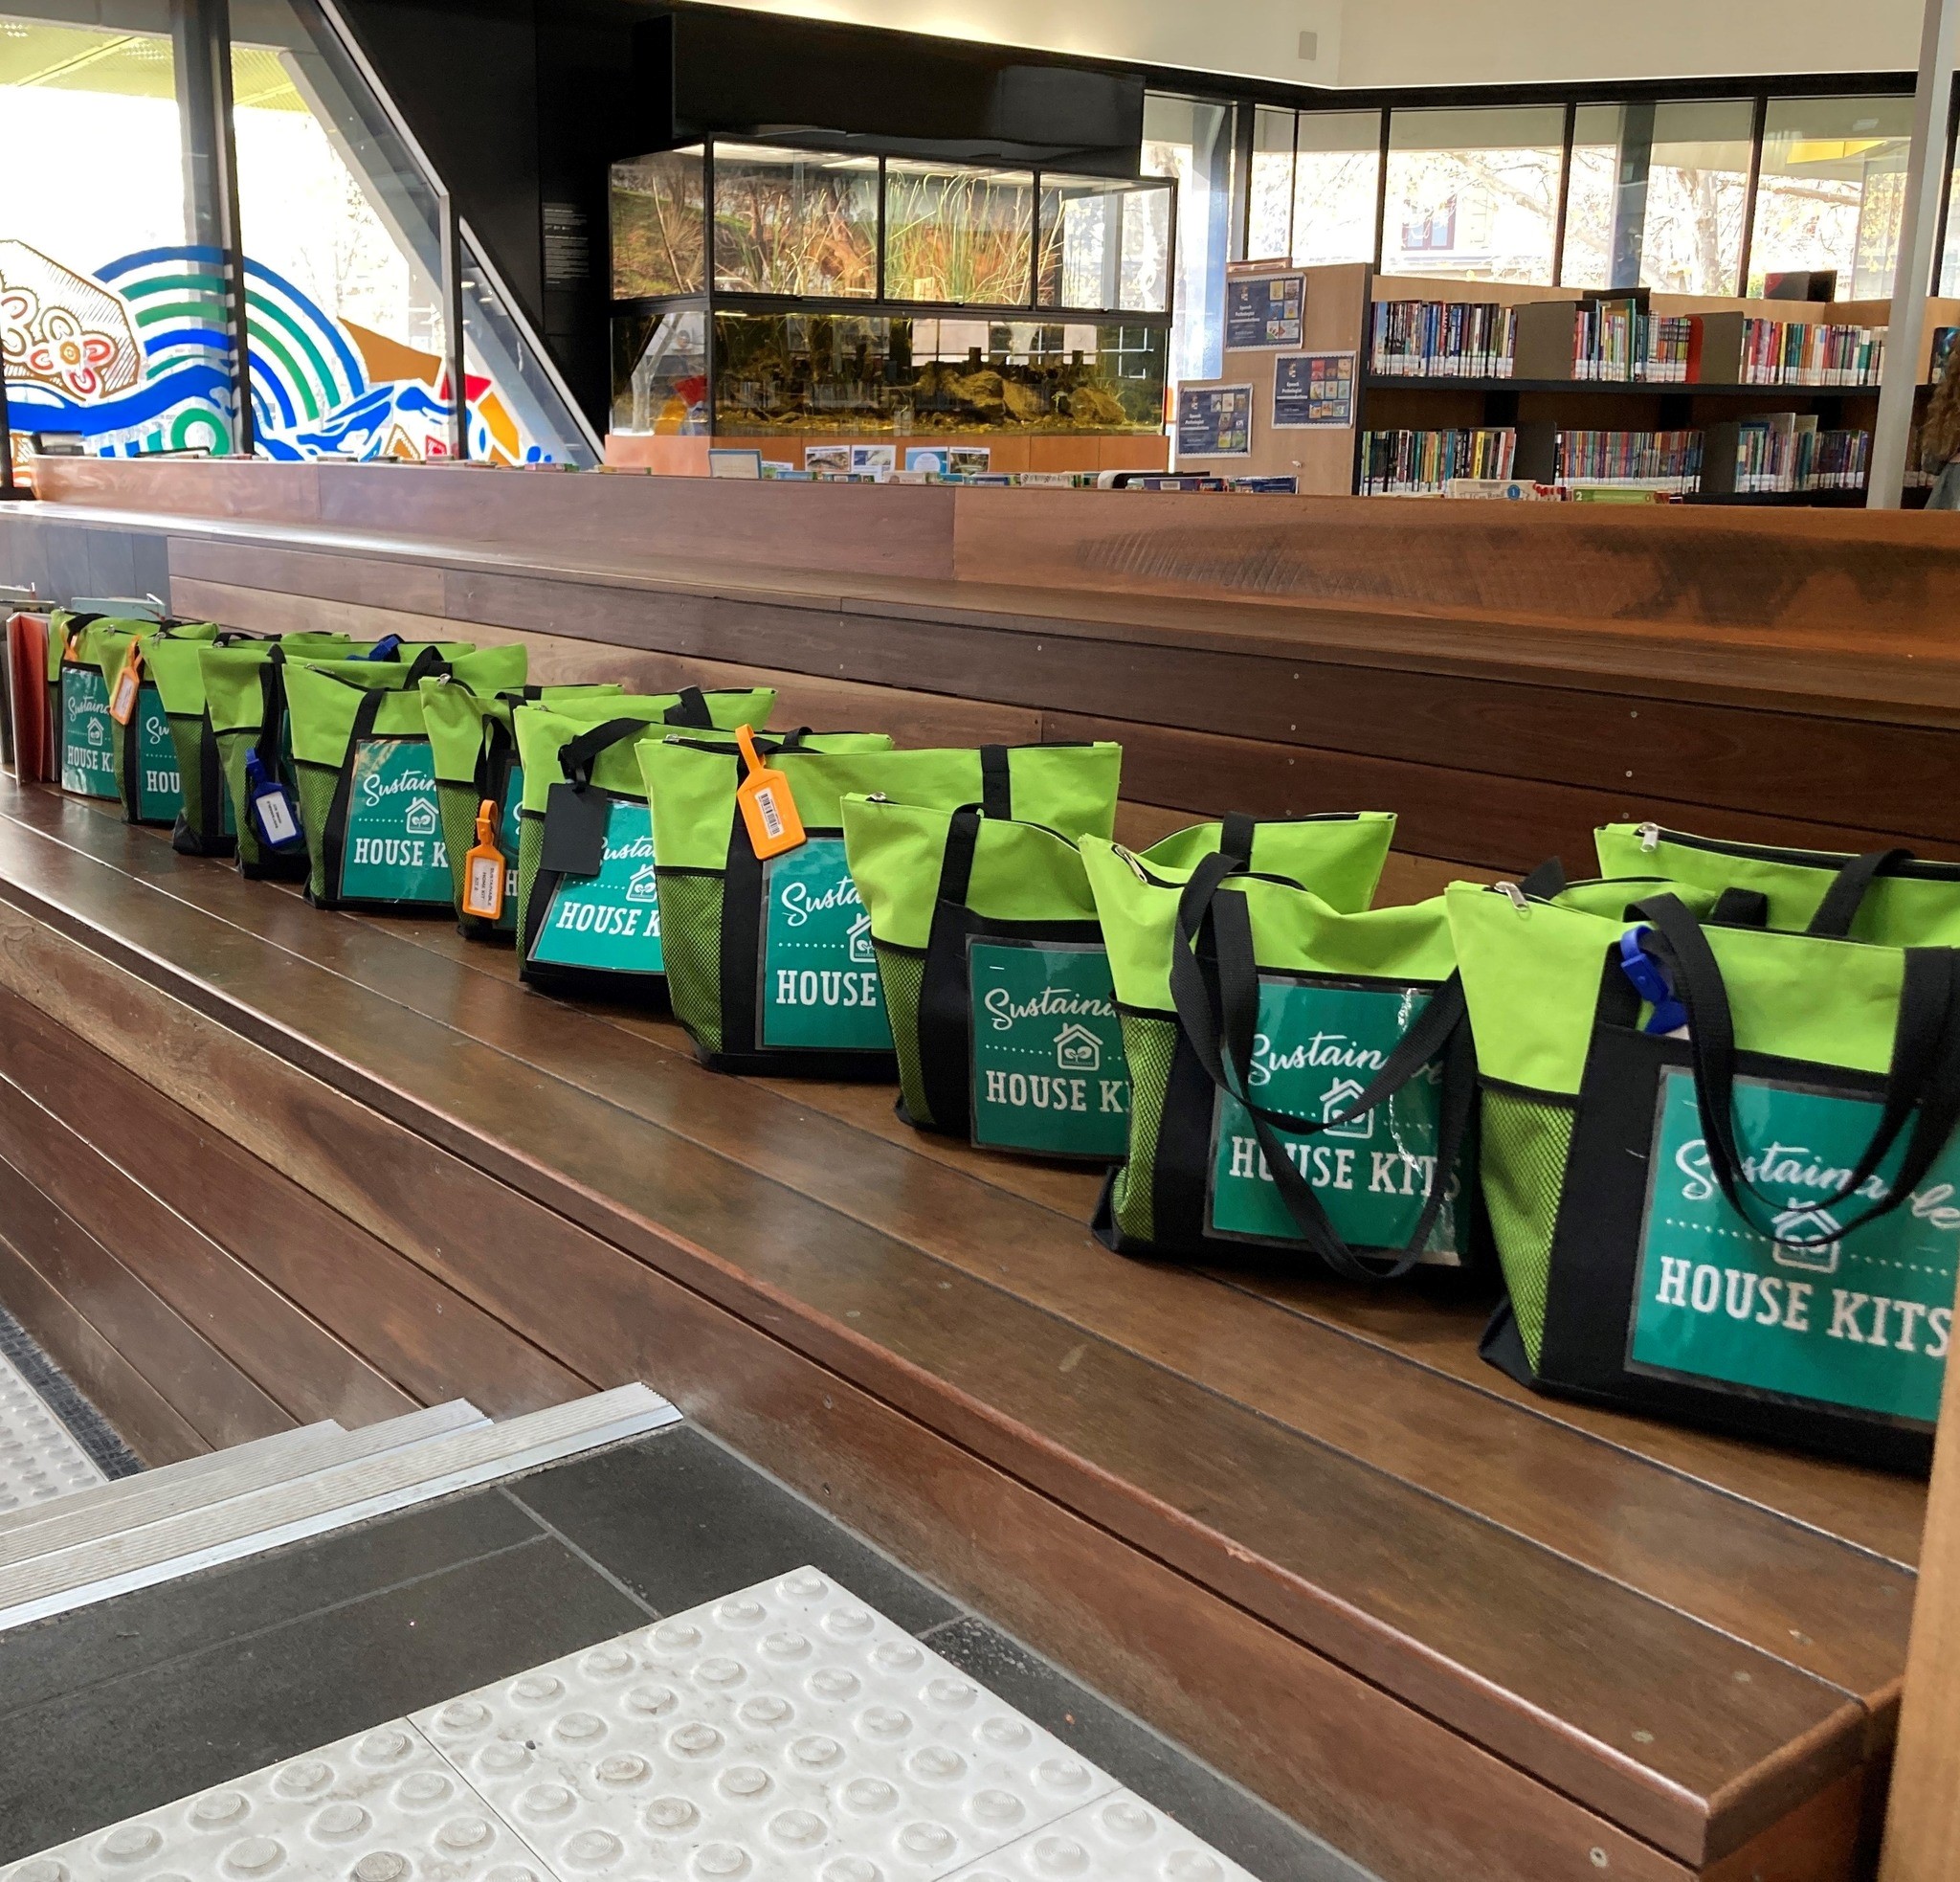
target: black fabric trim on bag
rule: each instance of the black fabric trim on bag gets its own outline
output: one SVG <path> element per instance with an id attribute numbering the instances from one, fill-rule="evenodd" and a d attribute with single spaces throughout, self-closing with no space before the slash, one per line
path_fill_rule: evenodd
<path id="1" fill-rule="evenodd" d="M 567 872 L 546 870 L 542 863 L 534 874 L 531 900 L 523 913 L 518 936 L 520 978 L 526 984 L 552 995 L 591 997 L 656 1012 L 671 1010 L 665 972 L 639 972 L 535 961 L 531 956 L 555 894 Z M 644 806 L 641 798 L 589 786 L 590 795 L 610 805 L 620 802 Z M 537 814 L 520 810 L 520 817 L 545 820 Z M 494 932 L 489 924 L 481 924 L 485 932 Z"/>
<path id="2" fill-rule="evenodd" d="M 1181 1043 L 1188 1042 L 1214 1093 L 1234 1096 L 1247 1112 L 1277 1190 L 1307 1247 L 1334 1271 L 1358 1281 L 1399 1279 L 1418 1263 L 1445 1200 L 1450 1177 L 1463 1161 L 1475 1113 L 1475 1062 L 1459 974 L 1435 990 L 1382 1068 L 1351 1105 L 1326 1118 L 1305 1119 L 1259 1106 L 1247 1095 L 1260 985 L 1249 910 L 1243 893 L 1221 890 L 1236 860 L 1221 852 L 1201 862 L 1180 898 L 1169 978 Z M 1391 1098 L 1438 1056 L 1442 1062 L 1436 1165 L 1423 1209 L 1407 1246 L 1381 1267 L 1363 1260 L 1336 1229 L 1309 1181 L 1287 1157 L 1280 1131 L 1307 1136 L 1360 1117 Z M 1216 1098 L 1206 1109 L 1203 1193 L 1210 1195 L 1211 1140 Z M 1208 1243 L 1237 1245 L 1240 1239 L 1205 1235 Z M 1477 1186 L 1463 1185 L 1466 1199 Z M 1305 980 L 1338 976 L 1297 975 Z"/>
<path id="3" fill-rule="evenodd" d="M 228 797 L 220 752 L 207 706 L 200 714 L 197 750 L 200 785 L 199 799 L 203 827 L 191 829 L 187 813 L 181 813 L 172 839 L 172 847 L 180 853 L 210 857 L 229 858 L 236 854 L 236 838 L 224 830 L 224 810 Z"/>
<path id="4" fill-rule="evenodd" d="M 1828 1209 L 1854 1197 L 1880 1166 L 1910 1122 L 1912 1129 L 1888 1199 L 1838 1227 L 1839 1237 L 1900 1208 L 1933 1164 L 1960 1122 L 1960 951 L 1933 948 L 1907 950 L 1880 1119 L 1860 1160 L 1836 1195 L 1815 1200 Z M 1699 922 L 1677 897 L 1661 894 L 1639 904 L 1637 912 L 1653 925 L 1687 1019 L 1696 1095 L 1713 1174 L 1734 1212 L 1760 1233 L 1792 1248 L 1805 1246 L 1760 1221 L 1754 1206 L 1776 1207 L 1747 1176 L 1735 1132 L 1732 1103 L 1737 1049 L 1732 1018 L 1720 966 Z"/>
<path id="5" fill-rule="evenodd" d="M 323 908 L 342 907 L 340 889 L 354 764 L 363 741 L 372 736 L 372 728 L 386 692 L 378 687 L 365 690 L 357 706 L 346 751 L 336 774 L 336 785 L 324 829 L 320 836 L 324 891 L 316 899 L 309 877 L 305 899 Z"/>
<path id="6" fill-rule="evenodd" d="M 154 694 L 154 686 L 145 682 L 139 684 L 136 706 L 128 722 L 115 728 L 122 745 L 122 820 L 127 824 L 141 824 L 144 820 L 140 814 L 143 785 L 140 756 L 141 729 L 144 713 L 144 692 L 147 690 Z"/>
<path id="7" fill-rule="evenodd" d="M 1930 1461 L 1930 1434 L 1840 1407 L 1681 1381 L 1627 1370 L 1661 1071 L 1692 1064 L 1687 1042 L 1637 1032 L 1611 982 L 1625 979 L 1609 962 L 1603 986 L 1602 1008 L 1584 1074 L 1549 1258 L 1547 1309 L 1538 1370 L 1532 1373 L 1516 1332 L 1494 1318 L 1481 1350 L 1503 1370 L 1549 1393 L 1902 1470 L 1924 1471 Z M 1747 1076 L 1801 1084 L 1864 1098 L 1880 1096 L 1881 1080 L 1799 1062 L 1744 1053 L 1738 1066 Z M 1617 1005 L 1617 1022 L 1605 1015 Z"/>
<path id="8" fill-rule="evenodd" d="M 918 1020 L 919 1073 L 932 1115 L 929 1121 L 911 1117 L 902 1096 L 894 1102 L 896 1113 L 907 1124 L 971 1140 L 972 1031 L 969 942 L 978 939 L 1097 944 L 1102 938 L 1097 921 L 1018 922 L 982 918 L 967 905 L 982 814 L 970 805 L 954 812 L 950 819 L 921 982 Z M 1057 1152 L 1024 1153 L 1055 1157 Z"/>
<path id="9" fill-rule="evenodd" d="M 286 710 L 283 672 L 285 657 L 281 644 L 275 640 L 259 675 L 261 693 L 261 722 L 255 747 L 266 777 L 293 781 L 279 755 L 280 732 Z M 248 859 L 242 841 L 235 846 L 239 871 L 246 879 L 309 883 L 311 870 L 309 846 L 304 841 L 287 850 L 273 850 L 253 832 L 257 860 Z M 251 808 L 249 802 L 234 807 L 234 815 L 242 828 L 251 828 Z"/>

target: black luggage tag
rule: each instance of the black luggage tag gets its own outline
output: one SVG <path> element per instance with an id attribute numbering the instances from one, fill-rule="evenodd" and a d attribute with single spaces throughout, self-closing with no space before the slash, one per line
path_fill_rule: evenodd
<path id="1" fill-rule="evenodd" d="M 596 877 L 603 869 L 610 801 L 563 782 L 549 786 L 539 867 L 551 874 L 578 877 Z"/>

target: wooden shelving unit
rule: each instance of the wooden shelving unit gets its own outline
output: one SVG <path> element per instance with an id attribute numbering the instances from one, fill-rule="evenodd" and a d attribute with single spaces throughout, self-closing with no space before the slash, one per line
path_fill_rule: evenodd
<path id="1" fill-rule="evenodd" d="M 1775 413 L 1815 414 L 1821 429 L 1874 430 L 1879 386 L 1758 385 L 1721 375 L 1692 382 L 1412 374 L 1377 371 L 1371 366 L 1372 308 L 1378 302 L 1423 301 L 1523 307 L 1623 297 L 1545 286 L 1378 275 L 1360 264 L 1293 270 L 1275 262 L 1267 273 L 1302 273 L 1306 283 L 1302 351 L 1353 350 L 1357 362 L 1353 425 L 1343 430 L 1276 432 L 1270 424 L 1275 351 L 1228 352 L 1217 384 L 1252 384 L 1256 423 L 1252 454 L 1230 461 L 1232 470 L 1250 475 L 1295 475 L 1303 494 L 1354 494 L 1359 488 L 1361 437 L 1370 431 L 1517 427 L 1519 435 L 1518 477 L 1548 474 L 1550 437 L 1561 429 L 1689 431 Z M 1644 296 L 1654 316 L 1750 316 L 1778 322 L 1888 326 L 1889 301 L 1822 302 L 1654 294 Z M 1863 502 L 1861 490 L 1823 489 L 1806 492 L 1711 493 L 1689 501 L 1766 506 L 1853 506 Z M 1932 299 L 1917 365 L 1923 398 L 1929 390 L 1930 349 L 1938 327 L 1960 325 L 1960 299 Z M 1907 504 L 1924 503 L 1925 493 L 1907 490 Z M 1220 469 L 1222 460 L 1201 460 L 1197 468 Z"/>

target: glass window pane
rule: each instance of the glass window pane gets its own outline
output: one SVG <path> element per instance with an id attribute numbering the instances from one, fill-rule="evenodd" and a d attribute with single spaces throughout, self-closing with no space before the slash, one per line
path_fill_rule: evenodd
<path id="1" fill-rule="evenodd" d="M 708 431 L 705 313 L 698 308 L 615 316 L 613 324 L 614 357 L 614 394 L 611 428 L 613 433 L 666 436 L 702 436 Z"/>
<path id="2" fill-rule="evenodd" d="M 1381 117 L 1378 111 L 1303 112 L 1299 115 L 1292 219 L 1291 258 L 1300 266 L 1373 260 L 1380 156 Z"/>
<path id="3" fill-rule="evenodd" d="M 612 285 L 615 300 L 702 291 L 705 288 L 703 181 L 703 150 L 698 146 L 658 153 L 612 165 L 610 183 Z"/>
<path id="4" fill-rule="evenodd" d="M 1040 260 L 1037 282 L 1039 305 L 1102 310 L 1164 311 L 1168 293 L 1169 252 L 1169 190 L 1160 185 L 1046 175 L 1041 178 Z"/>
<path id="5" fill-rule="evenodd" d="M 1246 255 L 1251 259 L 1287 258 L 1291 253 L 1294 173 L 1295 112 L 1260 106 L 1256 109 L 1250 186 L 1250 202 Z"/>
<path id="6" fill-rule="evenodd" d="M 1234 106 L 1152 92 L 1146 99 L 1142 169 L 1147 173 L 1177 180 L 1174 317 L 1170 346 L 1172 378 L 1215 377 L 1222 368 L 1224 270 L 1230 248 L 1230 185 Z"/>
<path id="7" fill-rule="evenodd" d="M 450 452 L 451 412 L 440 278 L 439 220 L 434 193 L 309 0 L 243 0 L 234 11 L 233 75 L 242 235 L 250 298 L 251 372 L 256 445 L 260 454 L 283 459 L 328 456 L 432 458 Z"/>
<path id="8" fill-rule="evenodd" d="M 1563 146 L 1563 109 L 1551 106 L 1401 110 L 1391 111 L 1387 213 L 1381 265 L 1385 273 L 1550 283 Z"/>
<path id="9" fill-rule="evenodd" d="M 0 321 L 14 432 L 77 437 L 95 455 L 126 455 L 166 450 L 230 451 L 234 437 L 227 261 L 214 241 L 216 205 L 190 192 L 167 0 L 135 0 L 115 10 L 116 27 L 72 24 L 75 8 L 52 5 L 66 19 L 39 18 L 31 0 L 13 5 L 0 33 L 0 104 L 16 154 L 0 207 Z"/>
<path id="10" fill-rule="evenodd" d="M 875 296 L 877 292 L 878 169 L 877 159 L 716 143 L 713 152 L 715 280 L 717 287 L 727 291 L 808 296 Z"/>
<path id="11" fill-rule="evenodd" d="M 1913 103 L 1906 96 L 1771 100 L 1768 107 L 1750 265 L 1749 293 L 1758 293 L 1768 273 L 1836 268 L 1839 300 L 1885 296 L 1892 290 Z"/>
<path id="12" fill-rule="evenodd" d="M 1579 107 L 1576 113 L 1563 280 L 1577 286 L 1648 286 L 1665 292 L 1724 297 L 1737 292 L 1753 108 L 1747 99 Z"/>
<path id="13" fill-rule="evenodd" d="M 1021 306 L 1029 303 L 1033 283 L 1034 181 L 1031 174 L 893 160 L 886 165 L 886 242 L 885 297 L 891 300 Z"/>
<path id="14" fill-rule="evenodd" d="M 1956 162 L 1955 169 L 1948 178 L 1948 211 L 1943 249 L 1938 263 L 1936 293 L 1949 297 L 1960 292 L 1960 216 L 1954 213 L 1960 206 L 1960 191 L 1955 189 L 1956 179 L 1960 179 L 1960 162 Z"/>
<path id="15" fill-rule="evenodd" d="M 559 462 L 590 467 L 599 460 L 568 398 L 524 330 L 514 318 L 490 272 L 466 238 L 462 243 L 459 287 L 468 389 L 469 454 L 473 459 L 510 462 Z"/>
<path id="16" fill-rule="evenodd" d="M 1163 422 L 1165 329 L 1109 323 L 869 315 L 841 310 L 820 314 L 716 312 L 715 435 L 779 437 L 820 443 L 828 437 L 882 434 L 923 444 L 964 434 L 1046 435 L 1157 431 Z"/>

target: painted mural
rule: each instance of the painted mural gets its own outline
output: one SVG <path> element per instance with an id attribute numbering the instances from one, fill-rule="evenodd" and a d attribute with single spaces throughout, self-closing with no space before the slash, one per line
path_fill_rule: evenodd
<path id="1" fill-rule="evenodd" d="M 79 435 L 96 456 L 131 456 L 159 451 L 231 452 L 235 429 L 228 360 L 225 257 L 217 248 L 188 246 L 143 250 L 81 275 L 19 241 L 0 240 L 0 336 L 14 431 Z M 449 376 L 442 358 L 330 316 L 289 280 L 245 258 L 251 397 L 257 452 L 276 460 L 447 457 Z M 525 437 L 489 379 L 472 375 L 465 385 L 470 456 L 497 462 L 544 461 L 551 455 Z"/>

